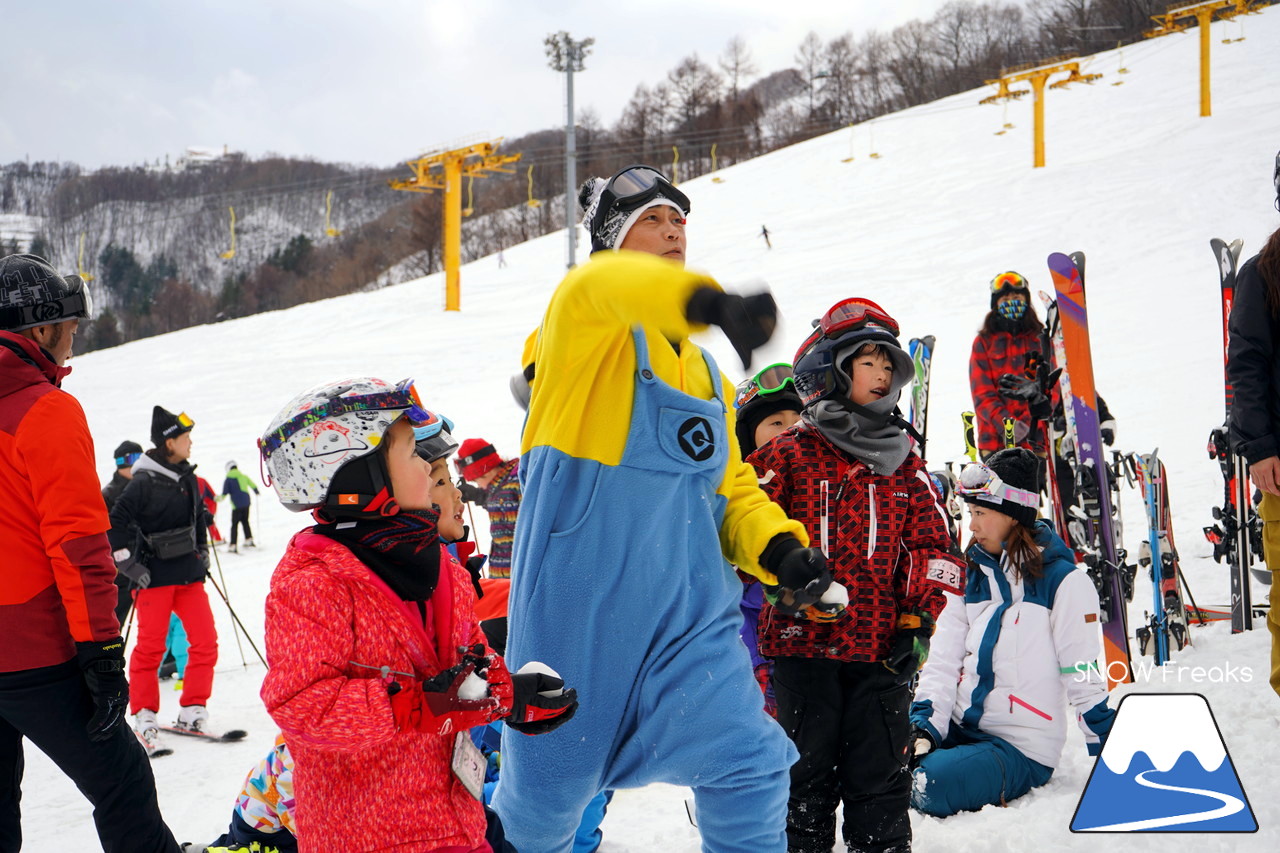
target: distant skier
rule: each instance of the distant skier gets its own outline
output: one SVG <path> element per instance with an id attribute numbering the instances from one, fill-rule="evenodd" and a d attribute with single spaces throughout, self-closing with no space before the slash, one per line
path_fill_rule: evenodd
<path id="1" fill-rule="evenodd" d="M 767 248 L 771 250 L 770 232 L 765 225 L 762 225 L 760 236 L 763 238 L 766 243 Z"/>
<path id="2" fill-rule="evenodd" d="M 1280 407 L 1276 406 L 1280 390 L 1280 228 L 1271 234 L 1263 249 L 1240 268 L 1235 281 L 1234 302 L 1229 321 L 1230 340 L 1227 369 L 1229 381 L 1234 390 L 1230 421 L 1231 435 L 1236 451 L 1248 459 L 1252 483 L 1264 494 L 1258 511 L 1263 524 L 1263 547 L 1265 563 L 1272 576 L 1272 607 L 1268 609 L 1267 625 L 1272 637 L 1270 686 L 1280 694 L 1280 620 L 1275 607 L 1276 590 L 1280 588 Z M 1277 209 L 1280 209 L 1280 156 L 1278 152 L 1273 176 Z"/>
<path id="3" fill-rule="evenodd" d="M 1065 706 L 1070 705 L 1085 736 L 1089 755 L 1097 755 L 1111 728 L 1116 712 L 1108 707 L 1106 678 L 1097 670 L 1099 599 L 1090 575 L 1075 565 L 1075 555 L 1045 522 L 1037 520 L 1039 459 L 1025 448 L 997 451 L 984 463 L 970 463 L 961 472 L 956 491 L 968 505 L 973 543 L 967 551 L 968 573 L 963 596 L 948 594 L 911 708 L 912 740 L 908 755 L 913 767 L 912 806 L 938 818 L 1010 801 L 1049 781 L 1066 740 Z"/>
<path id="4" fill-rule="evenodd" d="M 235 461 L 231 460 L 226 463 L 226 477 L 219 500 L 229 496 L 233 507 L 229 545 L 228 550 L 233 553 L 238 552 L 237 538 L 239 529 L 243 527 L 246 547 L 256 547 L 249 521 L 251 501 L 250 492 L 257 496 L 260 492 L 253 480 L 239 470 Z"/>
<path id="5" fill-rule="evenodd" d="M 117 447 L 113 454 L 116 467 L 111 480 L 101 489 L 108 513 L 132 478 L 132 467 L 143 453 L 143 447 L 132 441 L 126 440 Z M 136 584 L 126 575 L 117 571 L 115 582 L 118 593 L 116 615 L 122 627 L 125 626 L 132 603 L 132 590 Z"/>

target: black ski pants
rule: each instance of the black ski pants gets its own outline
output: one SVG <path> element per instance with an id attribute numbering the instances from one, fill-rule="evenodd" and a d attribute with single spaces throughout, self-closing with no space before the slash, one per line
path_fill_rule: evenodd
<path id="1" fill-rule="evenodd" d="M 91 742 L 85 728 L 95 708 L 79 667 L 74 660 L 54 666 L 0 674 L 0 853 L 16 853 L 23 847 L 20 817 L 21 784 L 24 770 L 23 737 L 43 751 L 76 785 L 94 807 L 94 820 L 104 853 L 176 853 L 179 847 L 160 815 L 154 778 L 146 753 L 124 720 L 114 727 L 107 741 Z M 58 817 L 44 814 L 43 820 L 56 821 Z"/>
<path id="2" fill-rule="evenodd" d="M 253 537 L 249 522 L 250 506 L 233 508 L 232 515 L 230 538 L 231 544 L 236 544 L 238 540 L 237 535 L 239 527 L 243 526 L 245 539 L 250 541 Z"/>
<path id="3" fill-rule="evenodd" d="M 787 825 L 788 853 L 830 853 L 835 843 L 836 808 L 843 802 L 843 836 L 849 852 L 906 853 L 911 849 L 911 830 L 908 809 L 911 783 L 905 756 L 909 731 L 910 686 L 900 683 L 882 664 L 779 656 L 774 662 L 773 682 L 777 701 L 777 718 L 800 752 L 800 760 L 792 766 Z"/>

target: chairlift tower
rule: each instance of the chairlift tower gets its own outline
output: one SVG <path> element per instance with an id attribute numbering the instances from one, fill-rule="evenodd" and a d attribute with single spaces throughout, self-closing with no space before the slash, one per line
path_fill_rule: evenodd
<path id="1" fill-rule="evenodd" d="M 1210 25 L 1215 18 L 1224 20 L 1260 11 L 1257 0 L 1212 0 L 1199 3 L 1176 2 L 1170 5 L 1165 13 L 1151 17 L 1158 26 L 1144 33 L 1144 37 L 1151 38 L 1167 35 L 1190 28 L 1194 22 L 1200 31 L 1200 117 L 1211 117 L 1210 56 Z"/>
<path id="2" fill-rule="evenodd" d="M 981 100 L 982 104 L 994 103 L 1023 97 L 1030 90 L 1034 95 L 1034 146 L 1033 167 L 1038 168 L 1045 167 L 1044 114 L 1044 91 L 1047 83 L 1049 88 L 1064 88 L 1069 84 L 1078 82 L 1089 83 L 1100 78 L 1102 74 L 1081 74 L 1079 63 L 1072 53 L 1045 61 L 1029 63 L 1003 70 L 999 78 L 985 82 L 990 85 L 998 85 L 997 93 Z M 1069 76 L 1048 84 L 1050 76 L 1064 72 Z M 1028 82 L 1032 89 L 1011 89 L 1012 84 Z"/>
<path id="3" fill-rule="evenodd" d="M 501 137 L 495 141 L 478 143 L 429 154 L 406 163 L 414 172 L 413 178 L 392 180 L 388 182 L 392 189 L 416 192 L 444 191 L 443 250 L 446 284 L 446 311 L 460 311 L 460 241 L 462 210 L 462 176 L 487 178 L 492 173 L 514 174 L 514 170 L 504 167 L 521 159 L 521 154 L 500 155 L 495 152 L 502 141 Z"/>
<path id="4" fill-rule="evenodd" d="M 575 41 L 565 30 L 545 37 L 544 44 L 549 64 L 553 70 L 565 73 L 566 88 L 565 209 L 567 268 L 572 268 L 576 262 L 576 195 L 577 191 L 576 170 L 576 129 L 573 90 L 573 73 L 584 71 L 584 61 L 594 43 L 593 37 Z"/>

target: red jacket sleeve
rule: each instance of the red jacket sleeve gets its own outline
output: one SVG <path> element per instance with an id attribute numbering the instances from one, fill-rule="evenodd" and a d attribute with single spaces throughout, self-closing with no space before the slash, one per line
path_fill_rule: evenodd
<path id="1" fill-rule="evenodd" d="M 952 544 L 947 521 L 929 478 L 922 465 L 918 465 L 908 487 L 910 497 L 909 516 L 903 530 L 903 570 L 899 574 L 898 593 L 902 612 L 926 612 L 936 620 L 945 605 L 944 592 L 963 595 L 965 582 L 964 562 L 952 552 Z"/>
<path id="2" fill-rule="evenodd" d="M 16 449 L 25 461 L 42 540 L 64 608 L 73 641 L 80 642 L 107 640 L 119 635 L 120 627 L 114 613 L 117 601 L 116 570 L 105 533 L 110 526 L 94 468 L 94 448 L 83 410 L 73 396 L 63 392 L 52 392 L 40 397 L 23 419 L 15 438 Z"/>
<path id="3" fill-rule="evenodd" d="M 1002 435 L 1004 418 L 1017 416 L 999 392 L 997 384 L 999 377 L 993 375 L 993 369 L 989 360 L 984 341 L 984 336 L 980 334 L 974 338 L 970 362 L 970 382 L 974 409 L 978 422 L 978 431 Z"/>
<path id="4" fill-rule="evenodd" d="M 260 693 L 268 711 L 291 743 L 297 741 L 315 747 L 344 751 L 359 751 L 391 740 L 398 731 L 386 685 L 372 670 L 368 678 L 351 678 L 345 673 L 355 651 L 352 629 L 354 603 L 340 583 L 319 572 L 297 571 L 275 582 L 266 602 L 265 634 L 270 666 Z"/>

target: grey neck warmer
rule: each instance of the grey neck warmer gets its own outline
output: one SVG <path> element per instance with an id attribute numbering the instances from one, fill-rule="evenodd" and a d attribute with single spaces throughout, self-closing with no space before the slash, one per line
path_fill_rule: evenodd
<path id="1" fill-rule="evenodd" d="M 865 464 L 877 475 L 886 476 L 896 471 L 905 460 L 911 449 L 911 439 L 900 427 L 886 420 L 878 423 L 851 409 L 847 399 L 836 398 L 823 400 L 803 412 L 804 419 L 821 432 L 828 441 Z M 899 397 L 896 393 L 868 404 L 865 408 L 885 417 L 893 411 Z"/>

